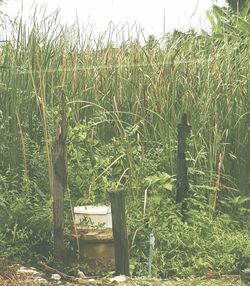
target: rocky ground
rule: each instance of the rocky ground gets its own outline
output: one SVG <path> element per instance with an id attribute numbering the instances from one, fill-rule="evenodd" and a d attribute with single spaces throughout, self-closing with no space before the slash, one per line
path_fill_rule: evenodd
<path id="1" fill-rule="evenodd" d="M 217 286 L 241 285 L 240 276 L 236 275 L 224 275 L 221 277 L 213 277 L 205 276 L 201 278 L 195 278 L 182 280 L 177 278 L 170 280 L 159 280 L 142 278 L 138 279 L 131 279 L 123 276 L 119 276 L 111 278 L 104 277 L 102 278 L 98 278 L 84 277 L 84 273 L 79 273 L 78 277 L 67 276 L 55 270 L 53 274 L 53 269 L 43 267 L 43 271 L 32 268 L 24 267 L 19 264 L 14 263 L 0 257 L 0 286 L 38 286 L 45 285 L 52 286 L 57 285 L 74 286 L 78 285 L 95 286 L 113 286 L 117 285 L 122 286 L 192 286 L 190 285 L 199 286 Z"/>

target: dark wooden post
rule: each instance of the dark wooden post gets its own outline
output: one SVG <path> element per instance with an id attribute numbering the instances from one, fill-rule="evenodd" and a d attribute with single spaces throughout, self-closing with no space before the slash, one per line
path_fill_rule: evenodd
<path id="1" fill-rule="evenodd" d="M 62 260 L 64 257 L 64 192 L 66 188 L 67 184 L 67 179 L 66 156 L 66 139 L 67 135 L 66 116 L 66 108 L 65 97 L 66 96 L 62 95 L 61 111 L 61 115 L 60 122 L 57 129 L 56 139 L 53 145 L 53 150 L 52 154 L 53 162 L 53 219 L 54 227 L 53 225 L 54 233 L 54 255 L 55 259 Z"/>
<path id="2" fill-rule="evenodd" d="M 113 235 L 115 250 L 115 267 L 116 275 L 124 275 L 129 276 L 129 260 L 128 241 L 127 230 L 125 210 L 125 194 L 124 190 L 117 190 L 119 191 L 114 191 L 110 193 L 111 208 L 112 216 L 112 221 Z"/>
<path id="3" fill-rule="evenodd" d="M 187 116 L 185 113 L 182 117 L 181 123 L 179 124 L 178 125 L 178 139 L 177 160 L 177 183 L 176 198 L 176 202 L 177 204 L 181 203 L 181 209 L 184 221 L 185 219 L 185 211 L 187 206 L 186 205 L 185 199 L 187 198 L 188 194 L 188 190 L 189 186 L 188 182 L 187 165 L 185 151 L 186 153 L 186 139 L 192 127 L 187 124 Z"/>

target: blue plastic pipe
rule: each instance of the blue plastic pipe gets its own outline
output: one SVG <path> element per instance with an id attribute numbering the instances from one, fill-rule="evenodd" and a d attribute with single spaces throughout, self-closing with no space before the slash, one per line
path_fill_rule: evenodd
<path id="1" fill-rule="evenodd" d="M 149 251 L 148 266 L 148 277 L 151 278 L 152 276 L 152 267 L 153 251 L 155 243 L 155 238 L 152 232 L 149 237 Z"/>

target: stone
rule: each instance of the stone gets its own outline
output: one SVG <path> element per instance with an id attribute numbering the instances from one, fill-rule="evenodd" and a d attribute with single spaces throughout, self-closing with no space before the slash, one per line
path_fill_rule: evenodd
<path id="1" fill-rule="evenodd" d="M 120 276 L 115 276 L 115 277 L 110 279 L 110 282 L 115 282 L 119 283 L 124 282 L 127 280 L 126 276 L 122 275 L 118 275 Z"/>
<path id="2" fill-rule="evenodd" d="M 39 275 L 40 273 L 36 270 L 34 268 L 30 269 L 32 268 L 28 268 L 21 266 L 20 269 L 17 270 L 17 274 L 25 274 L 35 276 L 35 275 Z"/>
<path id="3" fill-rule="evenodd" d="M 51 279 L 58 281 L 62 278 L 61 277 L 59 274 L 52 274 L 51 277 Z"/>

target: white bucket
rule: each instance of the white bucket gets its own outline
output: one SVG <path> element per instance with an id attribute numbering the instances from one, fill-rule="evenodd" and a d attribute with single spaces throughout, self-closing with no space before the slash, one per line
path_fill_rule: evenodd
<path id="1" fill-rule="evenodd" d="M 89 205 L 85 206 L 78 206 L 74 207 L 74 211 L 75 223 L 78 229 L 89 229 L 98 228 L 102 229 L 107 228 L 112 228 L 112 226 L 111 207 L 107 206 L 94 206 Z"/>

